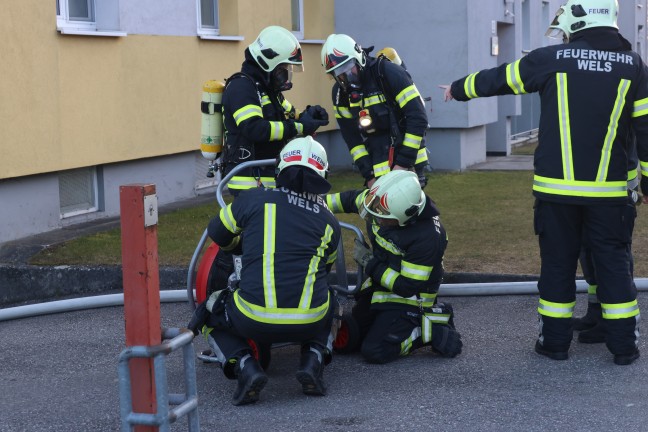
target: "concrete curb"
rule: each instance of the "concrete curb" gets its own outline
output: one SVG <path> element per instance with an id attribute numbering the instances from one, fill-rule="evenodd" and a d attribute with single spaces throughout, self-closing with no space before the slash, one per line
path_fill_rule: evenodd
<path id="1" fill-rule="evenodd" d="M 30 303 L 35 303 L 69 298 L 122 292 L 123 283 L 121 266 L 50 266 L 12 265 L 0 264 L 0 306 L 4 307 Z M 446 273 L 443 283 L 476 283 L 530 281 L 537 280 L 537 276 L 529 275 L 481 274 L 473 273 Z M 188 268 L 163 267 L 159 268 L 160 290 L 174 290 L 186 288 L 187 275 Z M 352 284 L 355 279 L 355 275 L 349 274 L 348 279 Z"/>

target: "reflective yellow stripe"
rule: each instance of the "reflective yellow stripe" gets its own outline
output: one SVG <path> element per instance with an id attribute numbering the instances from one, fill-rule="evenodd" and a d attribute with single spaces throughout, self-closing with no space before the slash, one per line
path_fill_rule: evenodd
<path id="1" fill-rule="evenodd" d="M 418 150 L 417 157 L 415 161 L 415 164 L 418 164 L 427 161 L 428 159 L 427 149 L 426 148 L 422 148 Z"/>
<path id="2" fill-rule="evenodd" d="M 317 249 L 316 254 L 311 257 L 301 297 L 299 303 L 299 309 L 305 309 L 310 307 L 312 299 L 314 286 L 315 283 L 320 261 L 324 256 L 325 251 L 331 241 L 331 238 L 333 234 L 333 230 L 330 225 L 327 224 L 324 235 L 322 236 L 320 245 Z"/>
<path id="3" fill-rule="evenodd" d="M 601 303 L 602 311 L 604 319 L 621 319 L 634 317 L 639 316 L 640 312 L 637 300 L 633 300 L 633 301 L 625 303 L 615 304 L 609 304 Z"/>
<path id="4" fill-rule="evenodd" d="M 389 289 L 389 290 L 393 290 L 393 288 L 394 284 L 399 276 L 399 273 L 395 271 L 388 267 L 383 273 L 381 276 L 381 278 L 380 282 L 382 286 Z"/>
<path id="5" fill-rule="evenodd" d="M 363 207 L 364 200 L 369 191 L 370 190 L 366 189 L 364 191 L 356 196 L 355 202 L 356 208 L 360 211 Z"/>
<path id="6" fill-rule="evenodd" d="M 228 251 L 235 249 L 238 245 L 240 241 L 240 236 L 237 236 L 232 239 L 232 241 L 227 245 L 219 245 L 223 250 Z"/>
<path id="7" fill-rule="evenodd" d="M 270 135 L 269 140 L 272 141 L 278 141 L 283 139 L 284 130 L 284 126 L 283 122 L 279 121 L 270 121 Z"/>
<path id="8" fill-rule="evenodd" d="M 385 95 L 380 94 L 379 95 L 375 95 L 367 98 L 364 98 L 364 107 L 368 107 L 374 105 L 385 102 L 386 100 L 384 96 Z"/>
<path id="9" fill-rule="evenodd" d="M 263 276 L 264 298 L 266 308 L 272 309 L 277 307 L 277 302 L 274 275 L 274 260 L 276 241 L 275 235 L 276 219 L 276 204 L 266 203 L 264 206 L 264 230 L 263 263 Z"/>
<path id="10" fill-rule="evenodd" d="M 228 189 L 237 190 L 241 190 L 255 188 L 259 187 L 258 181 L 255 177 L 239 176 L 233 176 L 227 184 Z M 276 188 L 276 182 L 274 178 L 270 177 L 262 177 L 259 179 L 263 187 L 272 188 Z"/>
<path id="11" fill-rule="evenodd" d="M 334 107 L 335 111 L 335 117 L 338 118 L 344 118 L 351 119 L 352 117 L 351 111 L 350 111 L 348 107 L 336 106 Z"/>
<path id="12" fill-rule="evenodd" d="M 541 299 L 539 299 L 538 313 L 544 316 L 556 318 L 571 318 L 573 314 L 574 308 L 576 302 L 564 303 L 557 303 L 551 302 Z"/>
<path id="13" fill-rule="evenodd" d="M 641 172 L 642 176 L 648 176 L 648 162 L 644 162 L 642 161 L 640 162 Z"/>
<path id="14" fill-rule="evenodd" d="M 371 227 L 373 233 L 375 237 L 375 240 L 382 248 L 395 255 L 402 256 L 405 254 L 392 243 L 393 242 L 388 241 L 379 235 L 378 233 L 380 226 L 374 222 Z"/>
<path id="15" fill-rule="evenodd" d="M 568 92 L 567 83 L 567 75 L 564 73 L 557 73 L 556 77 L 558 93 L 558 110 L 560 130 L 561 149 L 563 168 L 563 176 L 565 180 L 574 180 L 574 173 L 571 143 L 571 136 L 569 110 Z"/>
<path id="16" fill-rule="evenodd" d="M 415 85 L 411 85 L 402 90 L 395 98 L 401 108 L 402 108 L 411 100 L 415 98 L 420 97 L 420 95 Z"/>
<path id="17" fill-rule="evenodd" d="M 363 144 L 353 147 L 350 151 L 350 153 L 352 157 L 354 162 L 355 162 L 360 158 L 369 154 L 366 148 Z"/>
<path id="18" fill-rule="evenodd" d="M 520 59 L 508 65 L 506 69 L 507 83 L 516 95 L 523 94 L 527 93 L 525 89 L 520 75 L 519 64 L 521 60 Z"/>
<path id="19" fill-rule="evenodd" d="M 334 213 L 339 213 L 344 212 L 344 209 L 341 202 L 341 198 L 339 193 L 334 193 L 336 194 L 330 194 L 326 195 L 326 202 L 329 209 Z"/>
<path id="20" fill-rule="evenodd" d="M 284 99 L 282 103 L 282 107 L 283 107 L 285 111 L 291 111 L 293 108 L 293 106 L 288 100 Z"/>
<path id="21" fill-rule="evenodd" d="M 235 219 L 232 212 L 231 203 L 224 208 L 220 210 L 219 217 L 221 221 L 227 230 L 234 234 L 239 234 L 241 231 L 240 227 L 238 227 Z"/>
<path id="22" fill-rule="evenodd" d="M 589 285 L 588 288 L 588 302 L 592 303 L 596 303 L 598 302 L 597 291 L 597 285 Z"/>
<path id="23" fill-rule="evenodd" d="M 389 163 L 390 162 L 386 161 L 373 165 L 374 175 L 377 178 L 390 172 Z"/>
<path id="24" fill-rule="evenodd" d="M 427 280 L 430 276 L 433 270 L 433 266 L 427 266 L 419 265 L 403 260 L 401 262 L 401 269 L 400 273 L 405 277 L 416 280 L 423 281 Z"/>
<path id="25" fill-rule="evenodd" d="M 261 97 L 261 105 L 263 106 L 267 105 L 271 103 L 269 96 L 265 95 Z"/>
<path id="26" fill-rule="evenodd" d="M 327 301 L 319 307 L 310 309 L 290 308 L 264 307 L 256 305 L 246 301 L 240 297 L 238 289 L 234 294 L 234 300 L 238 310 L 249 318 L 258 322 L 273 324 L 305 324 L 317 322 L 324 318 L 328 310 L 330 298 L 330 294 L 327 294 Z"/>
<path id="27" fill-rule="evenodd" d="M 419 307 L 419 303 L 418 299 L 414 296 L 406 298 L 400 296 L 396 294 L 391 293 L 382 291 L 375 291 L 372 297 L 372 303 L 393 303 L 404 304 Z"/>
<path id="28" fill-rule="evenodd" d="M 569 196 L 592 197 L 608 198 L 623 197 L 627 196 L 627 181 L 621 181 L 600 182 L 588 181 L 571 181 L 559 179 L 555 179 L 534 175 L 533 190 L 539 192 L 550 194 Z"/>
<path id="29" fill-rule="evenodd" d="M 610 117 L 610 121 L 608 125 L 607 132 L 603 147 L 601 151 L 601 159 L 597 175 L 597 181 L 602 182 L 606 180 L 608 172 L 612 147 L 617 134 L 619 118 L 620 118 L 625 104 L 625 99 L 630 86 L 630 80 L 622 79 L 618 86 L 617 97 Z"/>
<path id="30" fill-rule="evenodd" d="M 238 110 L 232 115 L 238 127 L 244 120 L 255 116 L 263 117 L 262 110 L 260 106 L 256 105 L 246 105 Z"/>
<path id="31" fill-rule="evenodd" d="M 330 264 L 336 261 L 337 257 L 337 250 L 335 250 L 329 257 L 327 260 L 327 264 Z"/>
<path id="32" fill-rule="evenodd" d="M 300 122 L 296 122 L 294 123 L 296 128 L 297 134 L 302 135 L 303 135 L 303 124 L 299 123 Z"/>
<path id="33" fill-rule="evenodd" d="M 464 84 L 464 91 L 467 97 L 470 99 L 478 97 L 478 96 L 475 89 L 475 79 L 478 73 L 478 72 L 471 74 L 465 79 Z"/>
<path id="34" fill-rule="evenodd" d="M 403 356 L 408 355 L 412 348 L 414 342 L 417 338 L 421 336 L 422 331 L 420 327 L 416 326 L 412 331 L 408 338 L 401 342 L 401 347 L 399 355 Z"/>
<path id="35" fill-rule="evenodd" d="M 357 102 L 352 102 L 349 104 L 349 108 L 361 108 L 362 106 L 361 100 Z"/>
<path id="36" fill-rule="evenodd" d="M 406 133 L 403 140 L 403 145 L 414 149 L 419 149 L 421 144 L 422 138 L 423 137 L 415 135 L 408 133 Z"/>
<path id="37" fill-rule="evenodd" d="M 648 98 L 643 98 L 645 99 L 638 100 L 634 102 L 632 116 L 633 118 L 643 116 L 647 114 L 648 114 Z"/>

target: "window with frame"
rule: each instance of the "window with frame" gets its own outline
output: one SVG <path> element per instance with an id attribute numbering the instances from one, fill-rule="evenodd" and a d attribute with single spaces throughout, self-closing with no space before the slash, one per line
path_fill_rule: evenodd
<path id="1" fill-rule="evenodd" d="M 119 31 L 119 0 L 56 0 L 57 26 L 57 30 L 64 34 L 90 35 L 105 36 L 126 36 L 126 33 Z"/>
<path id="2" fill-rule="evenodd" d="M 219 36 L 219 13 L 218 0 L 197 0 L 198 4 L 197 6 L 198 14 L 198 34 L 202 36 Z"/>
<path id="3" fill-rule="evenodd" d="M 65 218 L 98 211 L 98 181 L 96 168 L 92 167 L 88 167 L 59 173 L 59 186 L 60 218 Z"/>
<path id="4" fill-rule="evenodd" d="M 298 39 L 304 39 L 304 11 L 303 7 L 304 5 L 303 0 L 291 0 L 291 29 L 292 31 Z"/>

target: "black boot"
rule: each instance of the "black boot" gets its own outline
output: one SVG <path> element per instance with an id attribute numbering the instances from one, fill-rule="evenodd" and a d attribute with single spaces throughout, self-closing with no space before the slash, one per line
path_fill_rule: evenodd
<path id="1" fill-rule="evenodd" d="M 326 393 L 326 386 L 323 380 L 324 361 L 323 354 L 317 349 L 313 347 L 310 347 L 302 350 L 300 361 L 300 365 L 296 375 L 297 380 L 301 383 L 303 392 L 307 395 L 324 396 Z"/>
<path id="2" fill-rule="evenodd" d="M 618 365 L 629 365 L 639 358 L 640 354 L 639 350 L 635 349 L 634 353 L 628 354 L 615 354 L 614 357 L 614 363 Z"/>
<path id="3" fill-rule="evenodd" d="M 568 351 L 561 351 L 553 350 L 549 349 L 541 344 L 540 341 L 536 341 L 535 348 L 535 352 L 539 354 L 547 357 L 554 360 L 568 360 Z"/>
<path id="4" fill-rule="evenodd" d="M 583 331 L 579 333 L 578 338 L 578 342 L 582 343 L 591 344 L 604 343 L 606 338 L 607 331 L 604 323 L 602 319 L 601 321 L 591 328 Z"/>
<path id="5" fill-rule="evenodd" d="M 238 385 L 232 399 L 234 405 L 243 405 L 256 402 L 259 398 L 259 394 L 267 382 L 267 377 L 255 358 L 249 354 L 245 354 L 238 362 L 236 368 L 236 376 L 238 381 Z"/>
<path id="6" fill-rule="evenodd" d="M 573 318 L 573 327 L 575 331 L 579 331 L 588 330 L 596 326 L 602 319 L 602 312 L 600 303 L 596 303 L 588 302 L 588 306 L 586 314 L 582 318 Z"/>

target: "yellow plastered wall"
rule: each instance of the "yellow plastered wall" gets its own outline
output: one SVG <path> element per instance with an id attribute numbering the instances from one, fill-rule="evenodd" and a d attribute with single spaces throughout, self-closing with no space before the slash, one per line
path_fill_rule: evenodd
<path id="1" fill-rule="evenodd" d="M 244 36 L 244 41 L 210 41 L 184 36 L 130 35 L 126 37 L 63 36 L 57 32 L 54 6 L 44 8 L 41 0 L 7 1 L 0 10 L 0 80 L 0 179 L 36 174 L 185 152 L 198 149 L 200 138 L 200 104 L 202 84 L 209 79 L 222 80 L 240 69 L 244 50 L 266 25 L 282 25 L 290 29 L 290 0 L 265 0 L 261 9 L 257 0 L 220 0 L 221 34 Z M 298 108 L 311 104 L 322 104 L 328 109 L 334 124 L 330 97 L 331 81 L 324 75 L 320 63 L 321 44 L 302 44 L 306 72 L 294 76 L 295 87 L 285 95 Z M 333 0 L 308 0 L 304 2 L 306 39 L 325 39 L 334 29 Z"/>

